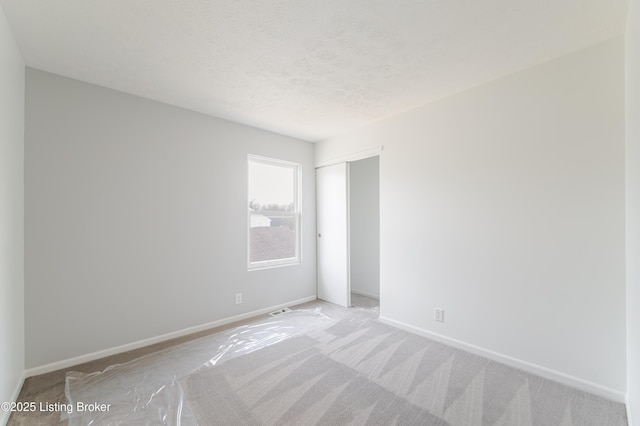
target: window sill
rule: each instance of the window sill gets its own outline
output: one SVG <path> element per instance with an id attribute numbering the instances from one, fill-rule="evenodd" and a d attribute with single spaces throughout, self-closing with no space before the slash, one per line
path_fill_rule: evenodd
<path id="1" fill-rule="evenodd" d="M 300 265 L 301 261 L 297 259 L 284 262 L 268 262 L 260 263 L 262 262 L 257 262 L 248 266 L 248 272 L 254 271 L 284 267 Z"/>

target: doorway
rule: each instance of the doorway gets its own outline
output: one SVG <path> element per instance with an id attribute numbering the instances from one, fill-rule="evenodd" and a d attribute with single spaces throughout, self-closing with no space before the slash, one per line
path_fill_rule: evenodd
<path id="1" fill-rule="evenodd" d="M 380 226 L 379 199 L 379 157 L 375 156 L 350 163 L 349 168 L 349 190 L 350 274 L 350 289 L 351 293 L 379 300 L 380 296 L 379 286 L 380 282 L 379 257 L 380 250 L 379 239 Z"/>
<path id="2" fill-rule="evenodd" d="M 346 307 L 351 306 L 351 293 L 354 297 L 363 296 L 380 300 L 379 281 L 379 155 L 348 162 L 342 162 L 322 167 L 316 168 L 317 220 L 317 240 L 318 298 Z"/>

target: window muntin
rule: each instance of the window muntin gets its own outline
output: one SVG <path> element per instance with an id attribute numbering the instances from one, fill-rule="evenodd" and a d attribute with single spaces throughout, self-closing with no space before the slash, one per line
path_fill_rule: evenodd
<path id="1" fill-rule="evenodd" d="M 248 161 L 248 269 L 254 269 L 295 264 L 300 263 L 300 164 L 250 155 Z"/>

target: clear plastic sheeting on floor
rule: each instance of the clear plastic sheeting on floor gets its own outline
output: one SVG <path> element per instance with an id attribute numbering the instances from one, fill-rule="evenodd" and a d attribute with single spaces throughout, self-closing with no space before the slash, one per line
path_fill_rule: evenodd
<path id="1" fill-rule="evenodd" d="M 294 310 L 263 321 L 219 332 L 141 357 L 126 363 L 111 366 L 102 371 L 89 374 L 74 372 L 67 372 L 65 392 L 71 412 L 63 412 L 62 419 L 68 419 L 70 425 L 108 425 L 130 424 L 194 425 L 196 422 L 185 399 L 178 380 L 202 368 L 211 367 L 223 362 L 309 332 L 331 326 L 334 321 L 317 309 Z"/>

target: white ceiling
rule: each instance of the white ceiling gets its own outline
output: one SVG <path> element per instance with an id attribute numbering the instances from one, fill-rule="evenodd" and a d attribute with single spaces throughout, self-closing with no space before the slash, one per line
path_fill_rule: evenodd
<path id="1" fill-rule="evenodd" d="M 623 33 L 628 0 L 223 0 L 0 0 L 27 65 L 35 68 L 310 141 L 318 141 L 587 46 Z"/>

